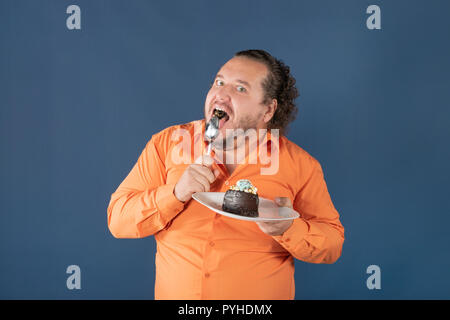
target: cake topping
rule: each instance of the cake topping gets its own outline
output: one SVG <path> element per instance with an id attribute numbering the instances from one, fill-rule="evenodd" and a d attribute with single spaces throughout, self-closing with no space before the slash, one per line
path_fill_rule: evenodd
<path id="1" fill-rule="evenodd" d="M 236 185 L 231 186 L 230 189 L 230 190 L 241 191 L 254 194 L 256 195 L 257 193 L 257 188 L 253 186 L 251 182 L 249 180 L 245 179 L 240 179 L 242 180 L 237 181 Z"/>

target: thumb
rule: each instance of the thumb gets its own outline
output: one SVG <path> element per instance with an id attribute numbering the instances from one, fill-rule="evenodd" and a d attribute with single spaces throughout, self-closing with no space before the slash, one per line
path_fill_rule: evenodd
<path id="1" fill-rule="evenodd" d="M 285 197 L 277 197 L 274 199 L 276 204 L 281 207 L 286 207 L 293 208 L 292 203 L 290 199 L 291 198 Z"/>
<path id="2" fill-rule="evenodd" d="M 198 157 L 195 161 L 196 164 L 201 164 L 208 167 L 211 167 L 215 162 L 213 158 L 207 155 L 205 155 Z"/>

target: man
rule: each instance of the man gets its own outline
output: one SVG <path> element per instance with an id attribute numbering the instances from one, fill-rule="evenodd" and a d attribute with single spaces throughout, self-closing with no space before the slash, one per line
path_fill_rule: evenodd
<path id="1" fill-rule="evenodd" d="M 310 263 L 334 263 L 340 256 L 344 239 L 344 229 L 330 198 L 319 162 L 284 136 L 285 130 L 297 111 L 294 101 L 298 94 L 294 79 L 286 65 L 263 50 L 240 51 L 220 69 L 207 95 L 204 108 L 205 120 L 170 127 L 152 136 L 132 170 L 112 195 L 108 208 L 108 227 L 116 238 L 138 238 L 154 235 L 157 243 L 155 293 L 155 299 L 293 299 L 295 294 L 294 269 L 293 257 Z M 248 179 L 257 187 L 259 196 L 273 200 L 280 206 L 288 206 L 300 213 L 300 218 L 286 221 L 266 222 L 243 221 L 217 214 L 191 198 L 195 192 L 224 192 L 241 179 Z M 217 108 L 226 114 L 220 121 L 220 134 L 213 143 L 213 155 L 205 156 L 206 144 L 203 137 L 206 122 L 210 120 Z M 258 140 L 252 139 L 248 132 L 256 132 Z"/>

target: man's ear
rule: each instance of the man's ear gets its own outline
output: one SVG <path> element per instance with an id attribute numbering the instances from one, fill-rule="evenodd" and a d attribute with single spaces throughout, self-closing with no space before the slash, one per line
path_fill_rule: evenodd
<path id="1" fill-rule="evenodd" d="M 268 123 L 272 118 L 277 108 L 277 101 L 276 99 L 272 99 L 271 103 L 268 105 L 266 106 L 268 107 L 263 119 L 265 123 Z"/>

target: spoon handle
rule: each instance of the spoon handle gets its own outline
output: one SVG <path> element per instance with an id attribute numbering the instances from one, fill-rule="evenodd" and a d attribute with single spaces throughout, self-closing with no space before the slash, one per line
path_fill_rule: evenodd
<path id="1" fill-rule="evenodd" d="M 210 141 L 207 148 L 207 153 L 205 153 L 209 156 L 211 154 L 212 148 L 212 144 Z"/>

